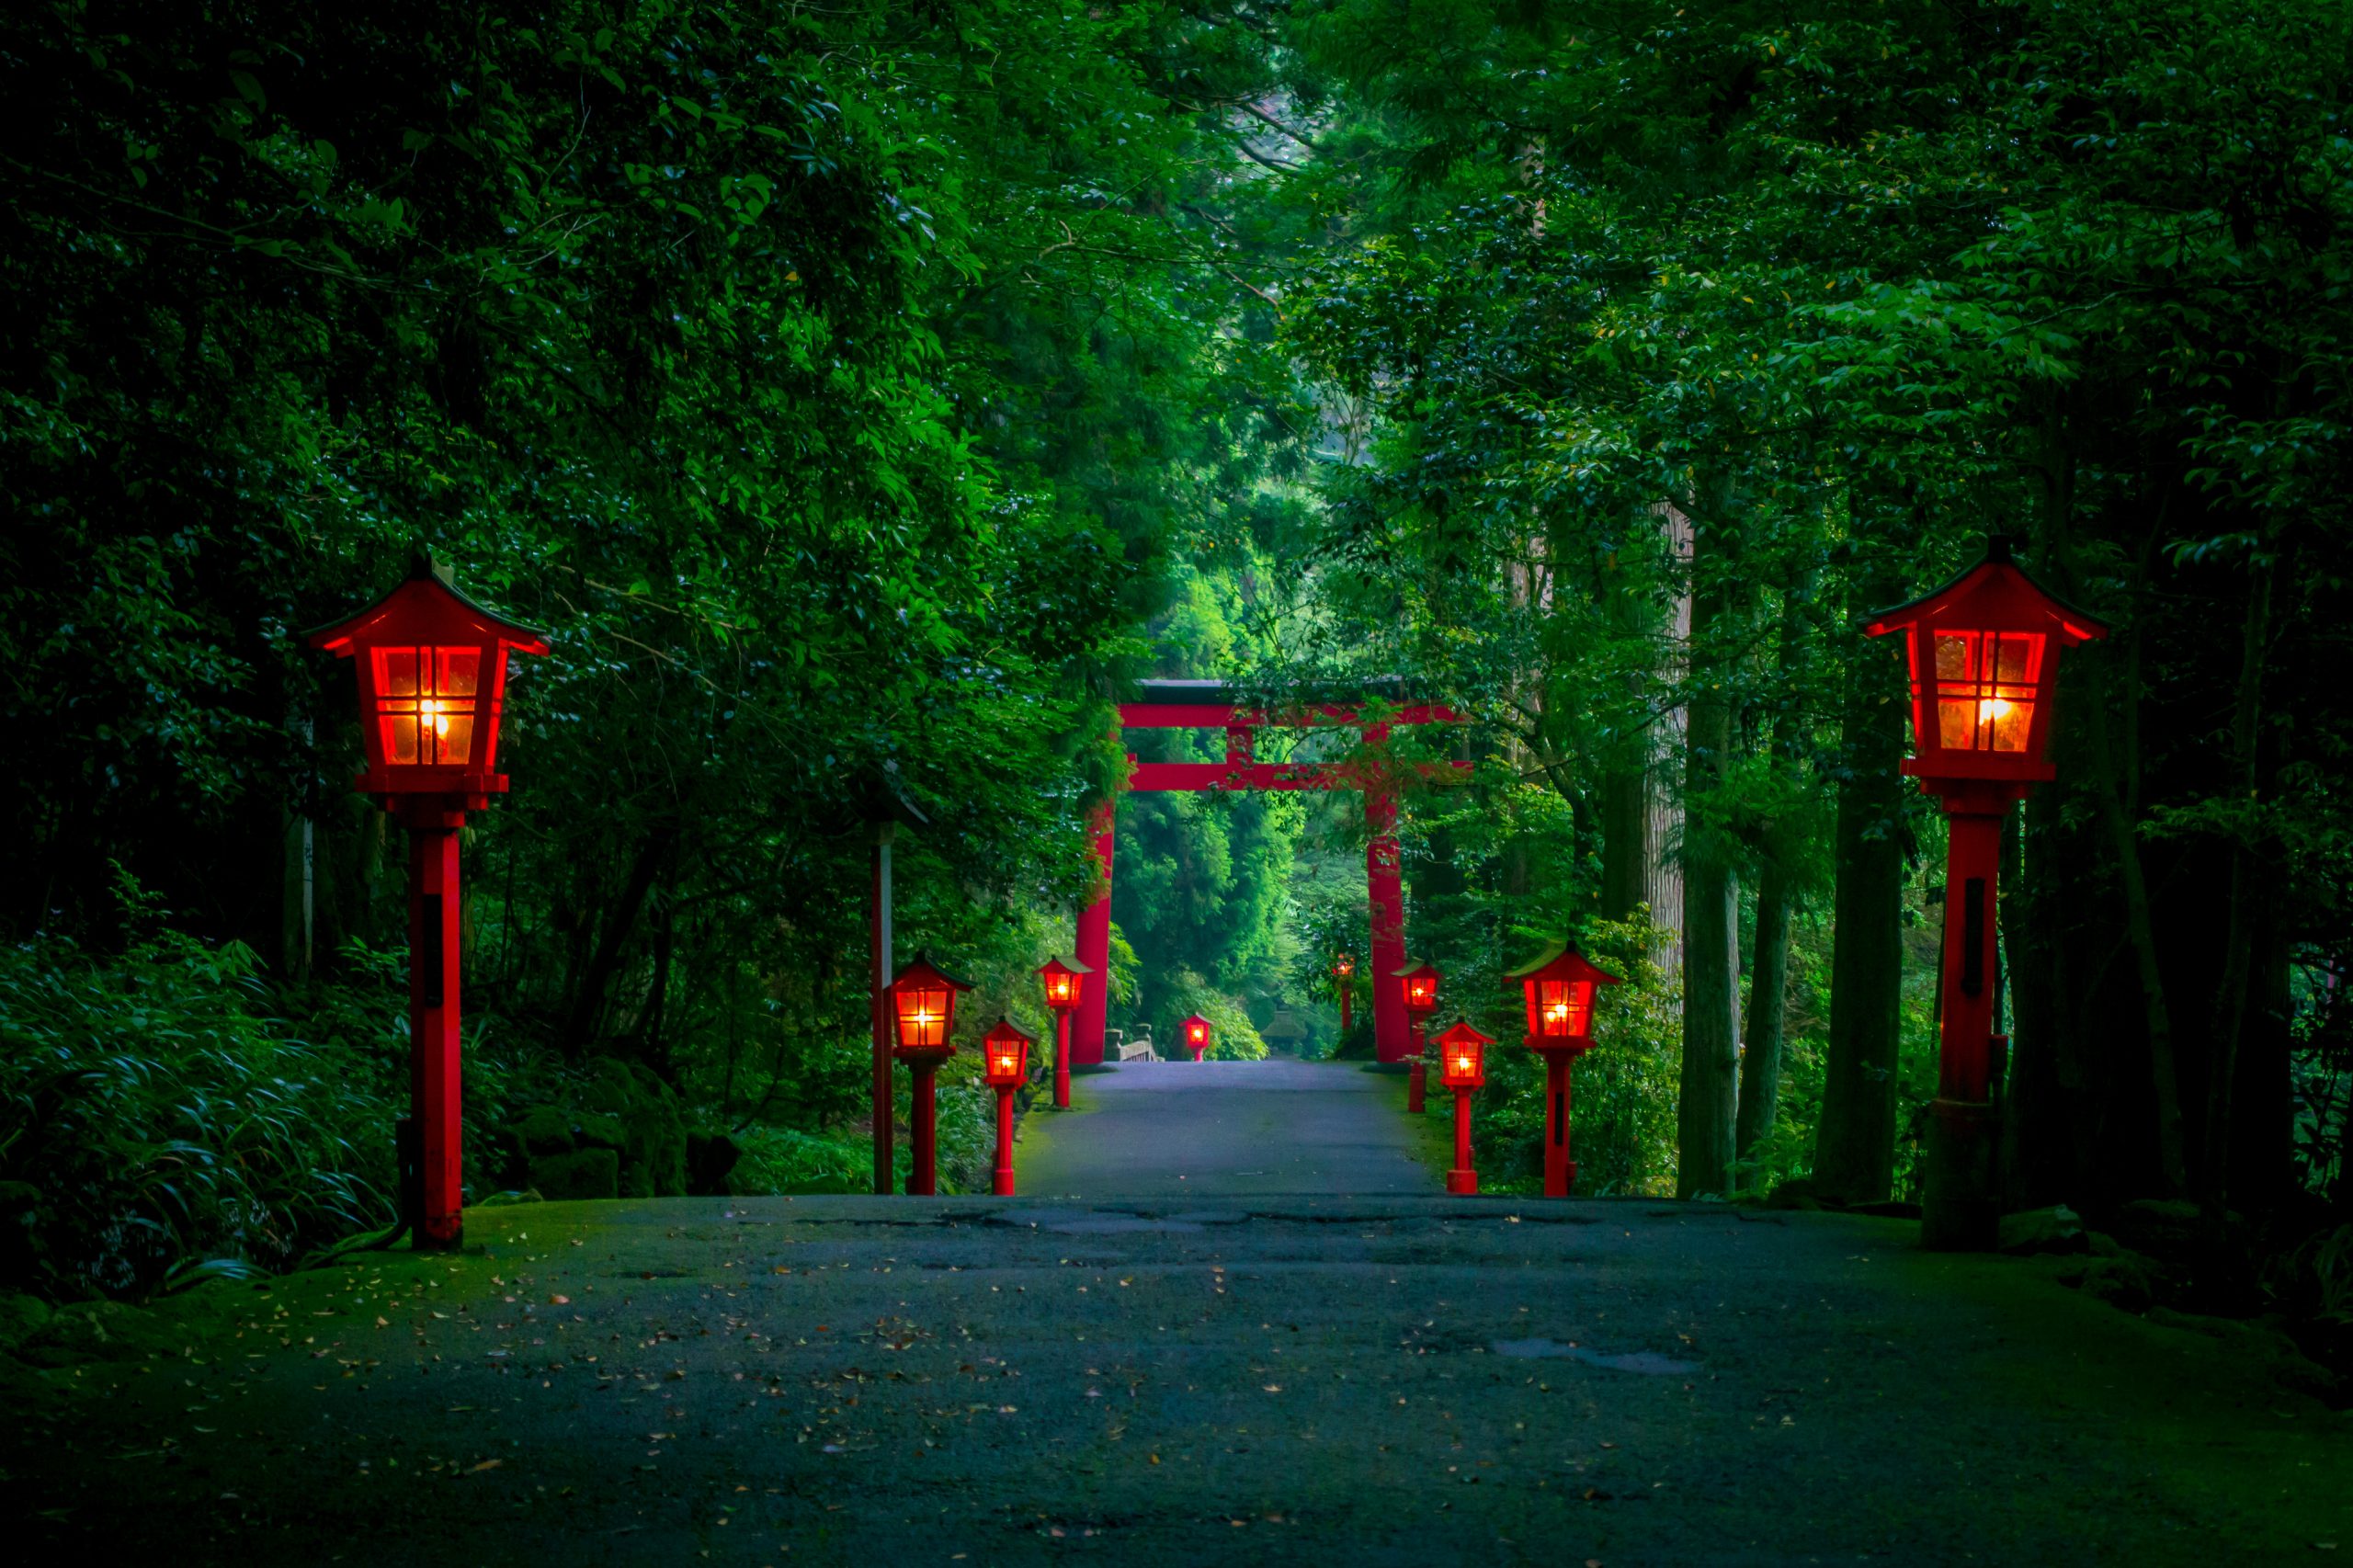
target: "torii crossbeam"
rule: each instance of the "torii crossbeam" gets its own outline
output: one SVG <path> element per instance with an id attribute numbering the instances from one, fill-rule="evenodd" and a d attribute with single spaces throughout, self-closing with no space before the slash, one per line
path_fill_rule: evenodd
<path id="1" fill-rule="evenodd" d="M 1401 875 L 1394 829 L 1400 776 L 1377 756 L 1330 763 L 1264 763 L 1254 758 L 1254 733 L 1264 728 L 1359 728 L 1363 741 L 1377 748 L 1393 726 L 1462 722 L 1461 716 L 1436 704 L 1400 703 L 1381 708 L 1369 720 L 1357 703 L 1326 703 L 1274 711 L 1238 704 L 1226 683 L 1214 680 L 1149 680 L 1141 682 L 1139 699 L 1120 708 L 1122 730 L 1157 728 L 1220 729 L 1226 734 L 1226 760 L 1209 763 L 1138 763 L 1130 756 L 1129 791 L 1178 791 L 1333 789 L 1362 790 L 1370 837 L 1367 858 L 1376 1051 L 1380 1062 L 1400 1062 L 1414 1055 L 1411 1034 L 1401 994 L 1382 982 L 1405 962 Z M 1112 803 L 1106 803 L 1097 817 L 1097 849 L 1103 869 L 1101 895 L 1081 914 L 1077 927 L 1077 959 L 1101 976 L 1108 974 L 1110 908 L 1115 829 Z M 1089 986 L 1071 1028 L 1072 1061 L 1078 1065 L 1100 1064 L 1104 1056 L 1108 985 Z"/>

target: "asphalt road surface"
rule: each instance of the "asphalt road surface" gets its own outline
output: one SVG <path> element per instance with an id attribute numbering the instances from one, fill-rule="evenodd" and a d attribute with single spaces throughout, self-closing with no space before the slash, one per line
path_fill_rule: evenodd
<path id="1" fill-rule="evenodd" d="M 1017 1183 L 1023 1193 L 1057 1196 L 1398 1195 L 1442 1191 L 1444 1119 L 1404 1115 L 1404 1079 L 1357 1062 L 1141 1062 L 1076 1074 L 1069 1112 L 1034 1111 L 1023 1119 L 1016 1154 Z"/>
<path id="2" fill-rule="evenodd" d="M 2353 1419 L 2297 1391 L 2236 1324 L 2139 1320 L 2059 1287 L 2051 1261 L 1925 1256 L 1909 1222 L 1654 1202 L 1447 1199 L 1435 1193 L 1441 1119 L 1407 1119 L 1399 1080 L 1340 1064 L 1144 1065 L 1081 1077 L 1074 1112 L 1028 1118 L 1018 1199 L 754 1199 L 517 1206 L 472 1212 L 462 1255 L 379 1254 L 266 1285 L 216 1281 L 152 1312 L 108 1311 L 28 1367 L 1 1359 L 0 1494 L 20 1560 L 45 1562 L 544 1564 L 1347 1563 L 1353 1565 L 1891 1562 L 2282 1562 L 2353 1552 Z"/>
<path id="3" fill-rule="evenodd" d="M 20 1562 L 270 1564 L 736 1563 L 1332 1563 L 2281 1562 L 2353 1548 L 2353 1420 L 2287 1388 L 2214 1333 L 2151 1324 L 2057 1286 L 2047 1262 L 1922 1255 L 1904 1221 L 1659 1203 L 1295 1198 L 1051 1205 L 1025 1199 L 779 1199 L 540 1205 L 473 1212 L 464 1256 L 382 1255 L 269 1285 L 209 1284 L 158 1314 L 120 1316 L 87 1360 L 11 1376 L 0 1492 Z"/>

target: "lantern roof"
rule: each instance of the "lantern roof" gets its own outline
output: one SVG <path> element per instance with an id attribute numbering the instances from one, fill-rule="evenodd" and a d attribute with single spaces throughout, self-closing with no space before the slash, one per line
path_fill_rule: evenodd
<path id="1" fill-rule="evenodd" d="M 1451 1045 L 1475 1044 L 1482 1047 L 1495 1043 L 1494 1037 L 1487 1036 L 1465 1019 L 1457 1022 L 1437 1037 L 1437 1043 L 1442 1048 Z"/>
<path id="2" fill-rule="evenodd" d="M 420 549 L 414 557 L 407 576 L 388 594 L 358 612 L 303 634 L 310 646 L 347 654 L 354 642 L 369 636 L 386 622 L 420 619 L 448 624 L 451 619 L 469 626 L 477 634 L 529 654 L 548 653 L 547 633 L 497 613 L 456 588 L 450 568 Z M 418 635 L 411 631 L 387 630 L 388 641 Z M 438 627 L 430 635 L 443 635 Z"/>
<path id="3" fill-rule="evenodd" d="M 892 987 L 913 981 L 919 983 L 927 980 L 951 988 L 961 993 L 973 989 L 972 983 L 959 978 L 939 968 L 930 958 L 926 950 L 919 949 L 913 959 L 894 974 Z"/>
<path id="4" fill-rule="evenodd" d="M 1392 971 L 1392 978 L 1404 979 L 1426 972 L 1442 978 L 1442 971 L 1425 959 L 1409 957 L 1404 965 Z"/>
<path id="5" fill-rule="evenodd" d="M 1213 1028 L 1213 1023 L 1204 1016 L 1195 1012 L 1179 1022 L 1185 1026 L 1189 1026 L 1197 1023 Z"/>
<path id="6" fill-rule="evenodd" d="M 1067 960 L 1055 956 L 1049 959 L 1039 970 L 1041 974 L 1057 972 L 1082 975 L 1092 974 L 1093 969 L 1074 958 Z"/>
<path id="7" fill-rule="evenodd" d="M 1532 960 L 1507 972 L 1504 977 L 1506 981 L 1524 982 L 1531 980 L 1583 981 L 1597 984 L 1619 984 L 1622 978 L 1609 973 L 1590 963 L 1574 944 L 1557 941 L 1551 944 Z"/>
<path id="8" fill-rule="evenodd" d="M 1035 1037 L 1012 1023 L 1009 1018 L 1001 1015 L 995 1026 L 992 1028 L 984 1038 L 984 1042 L 1003 1040 L 1017 1040 L 1025 1045 L 1035 1044 Z"/>
<path id="9" fill-rule="evenodd" d="M 2106 622 L 2045 589 L 2015 562 L 2013 539 L 2003 534 L 1988 534 L 1983 557 L 1943 585 L 1911 600 L 1876 611 L 1863 631 L 1875 637 L 1931 619 L 1946 625 L 1979 624 L 1989 629 L 2024 628 L 2024 623 L 2052 622 L 2063 646 L 2103 638 L 2109 630 Z"/>

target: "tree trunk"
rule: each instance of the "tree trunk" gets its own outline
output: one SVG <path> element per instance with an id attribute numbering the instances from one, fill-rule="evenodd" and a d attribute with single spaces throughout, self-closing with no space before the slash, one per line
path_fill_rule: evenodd
<path id="1" fill-rule="evenodd" d="M 566 1058 L 578 1059 L 595 1038 L 603 1010 L 605 994 L 654 884 L 676 839 L 674 829 L 659 828 L 649 834 L 640 849 L 620 899 L 610 908 L 572 1002 L 560 1042 Z"/>
<path id="2" fill-rule="evenodd" d="M 2157 1146 L 2161 1176 L 2167 1196 L 2181 1194 L 2186 1186 L 2183 1119 L 2167 990 L 2154 933 L 2152 907 L 2133 817 L 2110 734 L 2105 688 L 2089 704 L 2089 731 L 2097 765 L 2100 806 L 2117 861 L 2125 905 L 2126 925 L 2141 985 L 2157 1120 Z M 2137 695 L 2128 689 L 2127 702 Z"/>
<path id="3" fill-rule="evenodd" d="M 2249 982 L 2263 892 L 2258 883 L 2262 874 L 2255 848 L 2256 825 L 2251 824 L 2234 835 L 2228 913 L 2221 982 L 2215 996 L 2202 1156 L 2200 1163 L 2200 1198 L 2208 1225 L 2219 1237 L 2230 1192 L 2234 1100 L 2239 1056 L 2248 1007 Z M 2261 678 L 2268 652 L 2275 564 L 2267 562 L 2257 565 L 2245 619 L 2242 661 L 2233 722 L 2233 775 L 2242 801 L 2253 807 L 2260 801 Z"/>
<path id="4" fill-rule="evenodd" d="M 1693 835 L 1690 802 L 1719 787 L 1733 744 L 1733 710 L 1723 646 L 1728 615 L 1716 530 L 1702 530 L 1695 540 L 1685 782 L 1683 881 L 1683 1040 L 1678 1115 L 1678 1197 L 1730 1192 L 1737 1092 L 1738 1022 L 1737 882 L 1725 846 Z"/>
<path id="5" fill-rule="evenodd" d="M 1601 833 L 1600 913 L 1606 920 L 1623 920 L 1645 902 L 1645 871 L 1654 854 L 1650 834 L 1649 778 L 1645 771 L 1620 767 L 1605 773 L 1600 783 L 1600 829 Z"/>
<path id="6" fill-rule="evenodd" d="M 1836 804 L 1831 1000 L 1824 1097 L 1813 1165 L 1813 1179 L 1825 1194 L 1847 1202 L 1885 1201 L 1892 1192 L 1902 974 L 1901 915 L 1904 833 L 1903 806 L 1904 685 L 1898 650 L 1879 643 L 1860 643 L 1850 652 L 1844 690 L 1844 767 Z"/>
<path id="7" fill-rule="evenodd" d="M 1736 1156 L 1746 1161 L 1772 1131 L 1776 1119 L 1784 1047 L 1786 982 L 1792 907 L 1787 874 L 1777 860 L 1766 860 L 1757 884 L 1756 926 L 1745 1044 L 1740 1059 L 1740 1080 L 1736 1125 Z"/>

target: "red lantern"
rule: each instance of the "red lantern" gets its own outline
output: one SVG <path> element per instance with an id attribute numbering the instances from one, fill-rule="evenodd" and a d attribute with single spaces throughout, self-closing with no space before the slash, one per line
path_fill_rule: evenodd
<path id="1" fill-rule="evenodd" d="M 1027 1082 L 1028 1054 L 1034 1039 L 1007 1020 L 1002 1019 L 983 1039 L 983 1074 L 985 1083 L 993 1087 L 1010 1090 Z"/>
<path id="2" fill-rule="evenodd" d="M 1213 1027 L 1209 1019 L 1196 1013 L 1184 1019 L 1180 1027 L 1184 1046 L 1191 1051 L 1196 1062 L 1202 1060 L 1213 1039 Z"/>
<path id="3" fill-rule="evenodd" d="M 2061 651 L 2106 635 L 2104 623 L 2040 588 L 2014 562 L 2008 540 L 1989 537 L 1984 561 L 1931 594 L 1878 614 L 1864 629 L 1872 636 L 1904 632 L 1910 675 L 1915 751 L 1901 767 L 1942 801 L 1949 822 L 1938 1091 L 1932 1104 L 1922 1192 L 1924 1245 L 1942 1249 L 1986 1250 L 1996 1239 L 2000 1202 L 1990 1176 L 1995 1165 L 1993 956 L 1997 947 L 1997 881 L 2002 822 L 2012 803 L 2055 773 L 2047 756 Z"/>
<path id="4" fill-rule="evenodd" d="M 1576 949 L 1566 944 L 1555 944 L 1529 963 L 1508 972 L 1507 979 L 1519 981 L 1523 987 L 1529 1045 L 1540 1051 L 1559 1046 L 1581 1051 L 1590 1046 L 1592 1011 L 1596 986 L 1620 983 L 1620 979 L 1592 965 Z"/>
<path id="5" fill-rule="evenodd" d="M 1438 968 L 1416 958 L 1393 972 L 1393 977 L 1400 982 L 1405 1009 L 1418 1019 L 1435 1010 L 1438 1005 L 1438 988 L 1442 976 Z"/>
<path id="6" fill-rule="evenodd" d="M 1455 1024 L 1438 1038 L 1441 1082 L 1455 1093 L 1455 1165 L 1447 1175 L 1447 1191 L 1472 1195 L 1479 1189 L 1472 1156 L 1471 1131 L 1471 1096 L 1484 1084 L 1484 1048 L 1494 1040 L 1465 1021 Z"/>
<path id="7" fill-rule="evenodd" d="M 1066 1013 L 1079 1005 L 1083 995 L 1085 977 L 1093 971 L 1089 968 L 1074 960 L 1067 961 L 1053 957 L 1038 971 L 1043 983 L 1047 1005 L 1055 1011 Z"/>
<path id="8" fill-rule="evenodd" d="M 1494 1040 L 1466 1022 L 1459 1022 L 1438 1038 L 1442 1085 L 1458 1092 L 1475 1090 L 1484 1085 L 1484 1048 Z"/>
<path id="9" fill-rule="evenodd" d="M 545 654 L 549 648 L 542 633 L 491 611 L 457 591 L 444 574 L 420 553 L 406 579 L 388 596 L 353 617 L 309 634 L 311 645 L 356 660 L 368 767 L 355 787 L 392 806 L 401 797 L 433 796 L 458 801 L 449 810 L 481 809 L 488 794 L 506 791 L 509 780 L 495 770 L 509 652 Z"/>
<path id="10" fill-rule="evenodd" d="M 2013 562 L 2009 540 L 1993 535 L 1980 563 L 1926 596 L 1878 613 L 1864 630 L 1870 636 L 1904 632 L 1916 750 L 1902 767 L 1936 793 L 1938 781 L 1983 781 L 2022 786 L 2055 776 L 2047 756 L 2060 651 L 2107 635 L 2104 623 L 2047 593 Z"/>
<path id="11" fill-rule="evenodd" d="M 955 1054 L 951 1040 L 956 998 L 972 985 L 940 971 L 920 954 L 894 977 L 891 989 L 892 1011 L 897 1036 L 896 1056 L 911 1061 L 928 1056 L 943 1060 Z"/>
<path id="12" fill-rule="evenodd" d="M 997 1092 L 997 1153 L 993 1176 L 993 1192 L 999 1196 L 1015 1196 L 1012 1099 L 1016 1089 L 1027 1080 L 1028 1053 L 1033 1039 L 1004 1017 L 983 1039 L 984 1082 Z"/>
<path id="13" fill-rule="evenodd" d="M 1405 965 L 1392 971 L 1392 977 L 1400 982 L 1400 993 L 1407 1016 L 1413 1055 L 1408 1073 L 1407 1113 L 1419 1115 L 1426 1110 L 1426 1019 L 1437 1006 L 1441 971 L 1425 960 L 1410 958 Z"/>
<path id="14" fill-rule="evenodd" d="M 894 977 L 890 990 L 891 1012 L 898 1040 L 893 1054 L 909 1064 L 913 1082 L 910 1104 L 911 1165 L 906 1187 L 909 1195 L 929 1196 L 936 1193 L 936 1071 L 955 1053 L 952 1034 L 956 998 L 972 985 L 941 971 L 920 953 Z"/>
<path id="15" fill-rule="evenodd" d="M 1048 1006 L 1056 1013 L 1056 1048 L 1054 1075 L 1054 1105 L 1057 1109 L 1068 1109 L 1070 1105 L 1070 1035 L 1072 1016 L 1085 994 L 1085 977 L 1093 972 L 1089 967 L 1074 960 L 1067 961 L 1053 957 L 1040 970 Z"/>
<path id="16" fill-rule="evenodd" d="M 1330 969 L 1338 992 L 1341 1017 L 1341 1035 L 1345 1037 L 1351 1031 L 1352 994 L 1351 981 L 1356 966 L 1352 954 L 1341 953 L 1335 958 Z"/>
<path id="17" fill-rule="evenodd" d="M 494 771 L 509 652 L 548 653 L 543 634 L 496 614 L 456 591 L 446 574 L 420 553 L 407 578 L 386 597 L 352 617 L 308 634 L 311 645 L 356 661 L 368 767 L 355 785 L 398 816 L 410 834 L 410 1012 L 412 1114 L 399 1131 L 403 1216 L 418 1248 L 456 1247 L 462 1242 L 460 831 L 466 811 L 485 808 L 490 795 L 506 791 L 509 780 Z"/>
<path id="18" fill-rule="evenodd" d="M 1555 944 L 1529 963 L 1511 971 L 1506 978 L 1520 981 L 1524 991 L 1529 1047 L 1542 1055 L 1546 1062 L 1545 1193 L 1549 1197 L 1566 1197 L 1575 1179 L 1576 1165 L 1570 1156 L 1571 1067 L 1575 1059 L 1591 1047 L 1592 1015 L 1596 986 L 1620 983 L 1620 979 L 1592 965 L 1573 946 Z"/>

